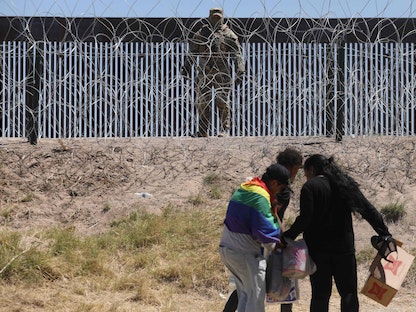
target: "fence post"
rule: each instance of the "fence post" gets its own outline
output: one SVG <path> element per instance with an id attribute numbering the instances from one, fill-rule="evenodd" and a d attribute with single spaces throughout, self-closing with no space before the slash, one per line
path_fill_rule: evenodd
<path id="1" fill-rule="evenodd" d="M 334 99 L 335 95 L 335 50 L 332 44 L 328 43 L 327 54 L 327 63 L 326 90 L 325 113 L 326 116 L 325 135 L 330 138 L 333 134 L 334 128 L 334 120 L 335 116 L 334 109 L 335 103 Z"/>
<path id="2" fill-rule="evenodd" d="M 340 40 L 337 45 L 337 93 L 336 127 L 336 131 L 335 135 L 336 139 L 336 143 L 342 141 L 343 128 L 344 120 L 344 101 L 345 89 L 344 91 L 345 85 L 344 81 L 345 65 L 345 40 Z"/>
<path id="3" fill-rule="evenodd" d="M 38 134 L 38 120 L 39 94 L 40 82 L 41 60 L 41 53 L 39 53 L 37 46 L 35 41 L 28 50 L 27 57 L 27 67 L 29 71 L 29 77 L 27 87 L 26 95 L 27 111 L 26 109 L 27 132 L 28 140 L 30 144 L 35 145 L 37 144 Z"/>
<path id="4" fill-rule="evenodd" d="M 328 62 L 326 100 L 326 107 L 325 111 L 326 115 L 326 136 L 331 137 L 335 133 L 335 138 L 336 142 L 342 141 L 343 128 L 344 122 L 344 76 L 345 68 L 344 61 L 345 63 L 344 47 L 345 41 L 342 39 L 337 41 L 336 50 L 334 46 L 329 45 Z M 335 77 L 337 77 L 337 81 L 335 84 Z M 336 86 L 337 90 L 335 93 L 335 87 Z M 334 61 L 336 56 L 336 62 Z M 336 101 L 334 100 L 336 95 Z"/>

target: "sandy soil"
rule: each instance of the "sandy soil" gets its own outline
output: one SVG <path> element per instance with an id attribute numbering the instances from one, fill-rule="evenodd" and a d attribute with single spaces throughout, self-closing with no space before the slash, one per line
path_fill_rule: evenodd
<path id="1" fill-rule="evenodd" d="M 259 175 L 275 158 L 278 152 L 288 146 L 296 148 L 306 156 L 315 153 L 331 155 L 353 175 L 362 186 L 363 191 L 378 208 L 390 203 L 405 203 L 407 214 L 405 219 L 397 225 L 390 223 L 389 228 L 395 237 L 404 243 L 403 248 L 415 254 L 416 188 L 415 138 L 381 137 L 346 138 L 340 143 L 335 143 L 332 138 L 262 138 L 219 138 L 101 139 L 41 140 L 35 147 L 20 139 L 0 139 L 0 170 L 1 174 L 0 195 L 0 224 L 2 229 L 11 228 L 21 232 L 53 226 L 71 226 L 81 233 L 87 235 L 107 230 L 111 222 L 129 214 L 139 206 L 157 213 L 167 205 L 186 207 L 190 197 L 199 194 L 203 188 L 203 178 L 212 173 L 220 174 L 227 185 L 233 186 L 250 176 Z M 106 302 L 101 309 L 108 311 L 221 311 L 227 294 L 218 293 L 215 297 L 206 298 L 196 295 L 172 295 L 171 299 L 157 307 L 133 303 L 120 296 L 105 294 L 91 294 L 89 301 Z M 28 290 L 1 287 L 0 296 L 5 301 L 0 306 L 0 311 L 57 311 L 44 302 L 53 302 L 54 293 L 62 291 L 67 287 L 64 280 L 56 289 L 40 289 L 41 295 Z M 361 311 L 413 311 L 416 304 L 416 289 L 414 285 L 403 286 L 387 309 L 360 294 Z M 355 224 L 357 250 L 368 248 L 373 231 L 366 222 L 356 219 Z M 298 195 L 305 176 L 300 172 L 294 184 L 295 195 L 285 218 L 295 217 L 298 209 Z M 307 279 L 301 282 L 301 299 L 296 305 L 295 311 L 308 311 L 309 285 Z M 11 310 L 12 303 L 23 299 L 43 302 L 38 308 L 28 309 L 21 307 Z M 226 205 L 229 193 L 222 198 L 211 200 L 210 205 Z M 335 288 L 330 311 L 340 311 Z M 364 268 L 359 271 L 361 288 L 364 283 L 368 273 Z M 149 192 L 153 197 L 144 199 L 136 196 L 137 192 Z M 269 305 L 266 311 L 280 311 L 275 305 Z M 110 309 L 114 302 L 122 302 L 117 310 Z M 105 206 L 110 206 L 111 210 L 104 214 Z"/>

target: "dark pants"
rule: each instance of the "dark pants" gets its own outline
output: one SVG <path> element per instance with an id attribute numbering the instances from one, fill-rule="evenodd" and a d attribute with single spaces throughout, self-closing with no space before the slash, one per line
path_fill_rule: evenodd
<path id="1" fill-rule="evenodd" d="M 224 308 L 223 312 L 235 312 L 237 309 L 238 303 L 238 299 L 237 290 L 234 290 L 231 294 Z"/>
<path id="2" fill-rule="evenodd" d="M 332 277 L 334 279 L 336 286 L 341 298 L 341 312 L 358 312 L 359 306 L 357 291 L 357 274 L 356 259 L 354 254 L 348 255 L 340 255 L 314 254 L 312 257 L 317 266 L 317 271 L 312 275 L 310 277 L 312 292 L 310 307 L 310 312 L 327 312 L 332 289 Z"/>
<path id="3" fill-rule="evenodd" d="M 237 310 L 238 302 L 238 297 L 237 292 L 235 289 L 230 296 L 224 308 L 223 312 L 234 312 Z M 289 304 L 281 304 L 281 312 L 292 312 L 292 305 L 291 303 Z"/>

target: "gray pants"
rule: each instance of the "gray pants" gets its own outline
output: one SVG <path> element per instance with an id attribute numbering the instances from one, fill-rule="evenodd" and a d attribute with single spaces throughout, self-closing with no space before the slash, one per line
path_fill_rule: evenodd
<path id="1" fill-rule="evenodd" d="M 220 247 L 220 255 L 223 262 L 235 277 L 236 286 L 238 295 L 238 303 L 237 312 L 265 312 L 265 287 L 266 259 L 260 254 L 246 254 L 238 252 L 226 247 Z"/>

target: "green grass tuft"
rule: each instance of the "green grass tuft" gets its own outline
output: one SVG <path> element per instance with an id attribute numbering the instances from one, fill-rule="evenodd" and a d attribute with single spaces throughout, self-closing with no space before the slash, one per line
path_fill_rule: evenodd
<path id="1" fill-rule="evenodd" d="M 405 205 L 402 203 L 394 202 L 396 203 L 391 203 L 381 208 L 380 212 L 382 213 L 386 222 L 391 223 L 396 223 L 404 218 L 406 214 L 405 209 Z"/>

